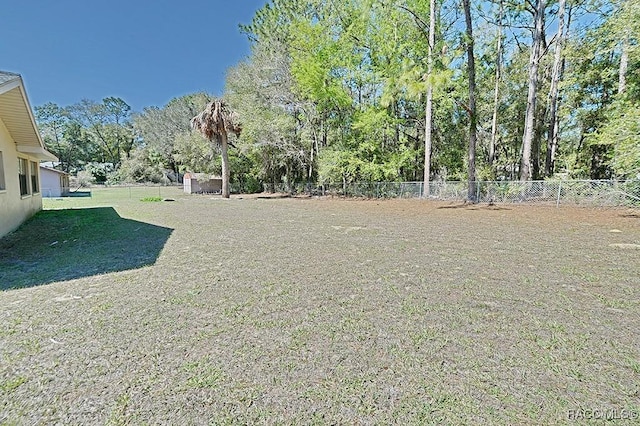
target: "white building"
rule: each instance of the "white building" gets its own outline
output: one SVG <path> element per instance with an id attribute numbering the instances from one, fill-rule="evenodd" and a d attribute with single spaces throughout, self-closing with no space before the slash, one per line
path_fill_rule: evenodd
<path id="1" fill-rule="evenodd" d="M 55 198 L 69 195 L 70 184 L 68 173 L 40 165 L 41 187 L 42 198 Z"/>
<path id="2" fill-rule="evenodd" d="M 46 150 L 38 130 L 26 93 L 22 79 L 18 74 L 4 72 L 0 71 L 0 237 L 18 228 L 23 222 L 42 209 L 42 199 L 39 162 L 43 160 L 50 161 L 57 161 L 56 157 Z"/>
<path id="3" fill-rule="evenodd" d="M 184 192 L 190 194 L 201 194 L 206 193 L 213 194 L 220 193 L 222 189 L 222 178 L 216 177 L 211 177 L 205 174 L 197 173 L 186 173 L 183 180 L 184 186 Z"/>

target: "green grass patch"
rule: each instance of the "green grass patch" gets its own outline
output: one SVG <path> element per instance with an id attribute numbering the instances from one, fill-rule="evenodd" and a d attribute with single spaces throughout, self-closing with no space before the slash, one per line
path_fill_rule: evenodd
<path id="1" fill-rule="evenodd" d="M 10 394 L 23 384 L 27 382 L 27 379 L 21 376 L 19 376 L 14 378 L 2 381 L 0 381 L 0 391 L 6 394 Z"/>
<path id="2" fill-rule="evenodd" d="M 214 364 L 207 356 L 197 361 L 186 363 L 183 367 L 183 369 L 189 376 L 186 382 L 188 387 L 202 389 L 216 389 L 224 379 L 224 375 L 222 369 Z"/>
<path id="3" fill-rule="evenodd" d="M 95 207 L 41 211 L 15 232 L 0 240 L 0 290 L 25 287 L 30 287 L 53 282 L 123 270 L 134 269 L 153 264 L 171 233 L 171 229 L 121 217 L 113 207 Z"/>

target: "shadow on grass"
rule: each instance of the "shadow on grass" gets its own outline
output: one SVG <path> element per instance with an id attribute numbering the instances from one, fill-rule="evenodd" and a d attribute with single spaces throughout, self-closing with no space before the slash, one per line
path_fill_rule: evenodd
<path id="1" fill-rule="evenodd" d="M 123 218 L 111 207 L 41 211 L 17 230 L 0 240 L 0 290 L 31 287 L 61 281 L 107 273 L 133 269 L 154 264 L 173 230 L 171 229 Z"/>
<path id="2" fill-rule="evenodd" d="M 255 197 L 256 199 L 267 200 L 283 199 L 288 198 L 292 198 L 291 195 L 287 194 L 276 194 L 272 195 L 264 195 Z"/>
<path id="3" fill-rule="evenodd" d="M 622 214 L 621 217 L 628 218 L 633 218 L 640 219 L 640 213 L 628 213 L 626 214 Z"/>
<path id="4" fill-rule="evenodd" d="M 439 209 L 455 209 L 478 210 L 492 210 L 496 211 L 503 210 L 511 210 L 511 208 L 503 207 L 491 204 L 487 205 L 483 205 L 468 203 L 461 204 L 457 204 L 437 207 Z"/>
<path id="5" fill-rule="evenodd" d="M 87 197 L 91 197 L 92 195 L 90 190 L 75 190 L 77 191 L 72 191 L 66 194 L 66 196 L 72 198 Z"/>

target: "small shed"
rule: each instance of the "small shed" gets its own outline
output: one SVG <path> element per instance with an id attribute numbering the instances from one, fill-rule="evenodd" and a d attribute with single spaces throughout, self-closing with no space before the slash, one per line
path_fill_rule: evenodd
<path id="1" fill-rule="evenodd" d="M 63 171 L 41 165 L 40 167 L 41 181 L 41 188 L 42 196 L 46 198 L 62 197 L 69 194 L 70 186 L 69 174 Z"/>
<path id="2" fill-rule="evenodd" d="M 218 177 L 211 177 L 208 175 L 201 173 L 186 173 L 184 176 L 184 192 L 190 194 L 217 193 L 221 193 L 222 189 L 222 178 Z"/>

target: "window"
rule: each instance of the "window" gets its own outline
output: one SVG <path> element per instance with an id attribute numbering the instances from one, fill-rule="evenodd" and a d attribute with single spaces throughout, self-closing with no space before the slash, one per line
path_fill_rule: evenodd
<path id="1" fill-rule="evenodd" d="M 6 190 L 4 173 L 4 169 L 3 156 L 1 150 L 0 152 L 0 191 L 5 190 Z"/>
<path id="2" fill-rule="evenodd" d="M 39 166 L 37 162 L 31 162 L 31 187 L 32 193 L 38 193 L 39 191 L 38 172 L 38 168 Z"/>
<path id="3" fill-rule="evenodd" d="M 28 182 L 27 178 L 28 168 L 28 161 L 22 158 L 18 158 L 18 171 L 19 175 L 20 193 L 22 197 L 29 194 Z"/>

